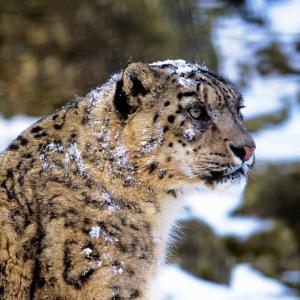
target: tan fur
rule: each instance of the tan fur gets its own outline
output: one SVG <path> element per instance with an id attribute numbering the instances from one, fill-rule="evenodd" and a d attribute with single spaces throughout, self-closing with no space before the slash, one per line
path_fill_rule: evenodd
<path id="1" fill-rule="evenodd" d="M 164 229 L 169 210 L 178 205 L 177 194 L 183 186 L 203 184 L 214 186 L 212 171 L 223 172 L 226 177 L 239 163 L 229 148 L 230 142 L 239 145 L 254 143 L 243 127 L 237 108 L 240 95 L 231 84 L 195 65 L 178 61 L 173 63 L 147 65 L 140 63 L 130 64 L 122 74 L 114 76 L 108 83 L 40 121 L 29 128 L 10 146 L 1 158 L 0 175 L 0 299 L 110 299 L 145 299 L 159 265 L 163 259 L 168 230 Z M 189 106 L 200 101 L 207 106 L 211 120 L 207 123 L 192 119 L 188 112 Z M 183 66 L 187 68 L 181 75 Z"/>

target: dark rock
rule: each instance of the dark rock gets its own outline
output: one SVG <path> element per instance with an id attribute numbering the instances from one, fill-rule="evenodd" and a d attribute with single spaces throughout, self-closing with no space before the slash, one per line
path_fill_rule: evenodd
<path id="1" fill-rule="evenodd" d="M 186 221 L 182 224 L 182 231 L 179 239 L 171 257 L 171 261 L 176 262 L 184 269 L 193 274 L 202 278 L 220 283 L 229 283 L 230 279 L 230 271 L 233 263 L 233 259 L 226 249 L 224 241 L 213 233 L 211 228 L 198 220 L 192 220 Z"/>

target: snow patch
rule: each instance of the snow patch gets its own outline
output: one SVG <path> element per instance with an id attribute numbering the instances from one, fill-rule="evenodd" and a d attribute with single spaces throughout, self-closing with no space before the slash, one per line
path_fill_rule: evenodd
<path id="1" fill-rule="evenodd" d="M 66 164 L 70 164 L 71 161 L 75 161 L 78 171 L 81 176 L 84 175 L 86 168 L 83 161 L 81 152 L 78 147 L 77 143 L 74 142 L 70 144 L 69 145 L 65 154 L 65 160 L 64 160 Z"/>
<path id="2" fill-rule="evenodd" d="M 182 219 L 198 218 L 207 223 L 217 235 L 223 236 L 230 235 L 234 235 L 242 239 L 246 238 L 258 231 L 270 229 L 273 223 L 269 220 L 268 221 L 253 217 L 236 217 L 232 216 L 232 212 L 238 207 L 240 206 L 243 200 L 242 193 L 246 183 L 245 180 L 239 184 L 234 185 L 224 184 L 218 186 L 216 190 L 212 191 L 202 186 L 197 190 L 189 194 L 187 194 L 185 199 L 186 213 L 181 216 Z"/>
<path id="3" fill-rule="evenodd" d="M 163 298 L 156 298 L 159 299 L 177 300 L 196 299 L 202 297 L 206 300 L 259 300 L 273 300 L 277 299 L 284 300 L 295 300 L 299 298 L 290 294 L 290 290 L 275 280 L 267 278 L 251 268 L 248 264 L 241 264 L 234 267 L 232 274 L 232 279 L 229 286 L 210 282 L 195 277 L 182 270 L 177 265 L 166 265 L 160 272 L 159 277 L 158 288 L 164 296 Z"/>
<path id="4" fill-rule="evenodd" d="M 100 227 L 98 226 L 93 226 L 90 231 L 89 233 L 90 237 L 97 239 L 99 238 L 100 232 Z"/>
<path id="5" fill-rule="evenodd" d="M 120 265 L 113 265 L 113 274 L 115 275 L 119 275 L 123 273 L 124 271 L 123 267 Z"/>
<path id="6" fill-rule="evenodd" d="M 106 205 L 109 212 L 112 213 L 118 209 L 119 209 L 119 207 L 115 202 L 114 200 L 108 192 L 104 192 L 102 198 L 105 204 Z"/>
<path id="7" fill-rule="evenodd" d="M 257 161 L 262 163 L 265 162 L 285 162 L 300 161 L 300 109 L 296 107 L 296 104 L 295 104 L 290 116 L 287 121 L 275 126 L 271 126 L 254 134 L 254 139 L 256 143 L 257 148 L 256 153 L 256 157 Z"/>
<path id="8" fill-rule="evenodd" d="M 266 11 L 271 23 L 272 30 L 277 32 L 277 33 L 297 36 L 299 34 L 300 22 L 299 14 L 300 10 L 300 2 L 297 0 L 291 0 L 287 1 L 273 1 Z"/>
<path id="9" fill-rule="evenodd" d="M 41 149 L 41 155 L 40 153 L 39 159 L 42 165 L 43 170 L 46 171 L 46 170 L 54 168 L 56 166 L 51 160 L 48 156 L 50 154 L 54 154 L 52 153 L 58 152 L 62 153 L 64 150 L 64 146 L 60 143 L 49 143 Z"/>
<path id="10" fill-rule="evenodd" d="M 179 84 L 183 87 L 188 87 L 194 84 L 194 81 L 186 77 L 188 75 L 193 72 L 195 72 L 199 71 L 199 69 L 203 70 L 207 70 L 207 66 L 201 66 L 197 64 L 194 64 L 188 63 L 184 60 L 179 59 L 177 60 L 171 60 L 159 61 L 149 64 L 149 66 L 156 67 L 161 67 L 164 65 L 169 65 L 169 67 L 165 68 L 171 75 L 176 74 L 178 75 L 178 80 Z"/>
<path id="11" fill-rule="evenodd" d="M 192 128 L 190 128 L 186 130 L 185 129 L 184 136 L 190 143 L 194 138 L 195 136 L 195 133 L 193 129 Z"/>
<path id="12" fill-rule="evenodd" d="M 120 166 L 127 167 L 128 165 L 127 149 L 123 143 L 119 143 L 116 148 L 115 153 L 114 151 L 114 156 L 116 163 L 120 165 Z"/>
<path id="13" fill-rule="evenodd" d="M 87 247 L 88 248 L 84 248 L 82 251 L 82 252 L 84 255 L 84 256 L 88 257 L 92 254 L 93 250 L 91 248 Z"/>
<path id="14" fill-rule="evenodd" d="M 38 120 L 38 118 L 36 118 L 25 116 L 17 116 L 7 119 L 6 119 L 0 115 L 0 153 L 5 150 L 5 149 L 13 140 L 15 138 L 23 131 Z"/>

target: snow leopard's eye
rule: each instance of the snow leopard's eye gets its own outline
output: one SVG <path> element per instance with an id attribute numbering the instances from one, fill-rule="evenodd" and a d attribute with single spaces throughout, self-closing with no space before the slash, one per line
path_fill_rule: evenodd
<path id="1" fill-rule="evenodd" d="M 201 120 L 209 118 L 208 114 L 207 113 L 205 108 L 201 106 L 197 106 L 199 107 L 193 107 L 188 110 L 189 113 L 192 118 L 197 120 Z"/>

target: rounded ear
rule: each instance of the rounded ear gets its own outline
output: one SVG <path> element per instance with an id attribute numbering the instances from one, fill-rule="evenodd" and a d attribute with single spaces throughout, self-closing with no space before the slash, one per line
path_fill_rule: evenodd
<path id="1" fill-rule="evenodd" d="M 137 110 L 141 103 L 137 96 L 145 96 L 149 93 L 151 88 L 154 83 L 154 75 L 153 70 L 151 70 L 149 66 L 140 62 L 132 63 L 127 66 L 123 72 L 122 79 L 118 83 L 117 81 L 116 91 L 114 99 L 114 104 L 116 109 L 120 115 L 122 119 L 126 120 L 130 114 Z"/>
<path id="2" fill-rule="evenodd" d="M 140 95 L 145 96 L 149 91 L 154 81 L 153 71 L 151 70 L 149 66 L 141 62 L 136 62 L 138 63 L 132 63 L 128 65 L 125 69 L 123 73 L 122 80 L 123 78 L 123 86 L 124 92 L 128 95 L 136 96 Z"/>

